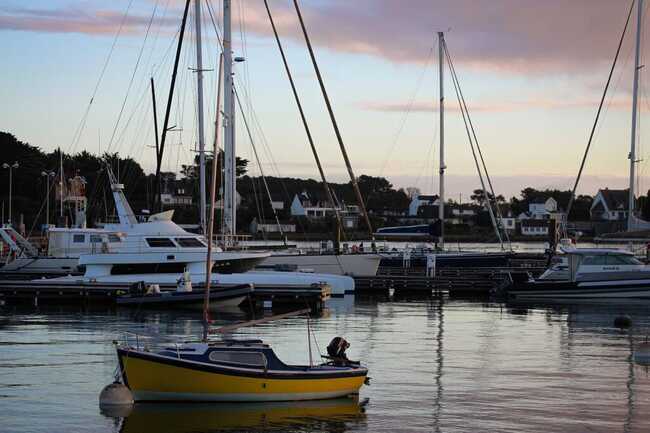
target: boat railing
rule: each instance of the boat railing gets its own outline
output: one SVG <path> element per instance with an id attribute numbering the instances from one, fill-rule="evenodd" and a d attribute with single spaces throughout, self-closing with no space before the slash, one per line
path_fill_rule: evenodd
<path id="1" fill-rule="evenodd" d="M 137 350 L 147 350 L 152 346 L 158 346 L 174 344 L 178 353 L 179 346 L 182 344 L 168 335 L 162 334 L 156 331 L 151 330 L 149 331 L 141 331 L 137 332 L 129 331 L 121 331 L 122 337 L 120 340 L 124 345 L 126 347 L 133 347 Z"/>

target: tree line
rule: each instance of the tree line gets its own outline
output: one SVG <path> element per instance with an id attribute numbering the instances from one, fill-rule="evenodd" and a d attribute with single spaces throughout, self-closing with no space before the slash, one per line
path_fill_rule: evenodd
<path id="1" fill-rule="evenodd" d="M 47 193 L 50 197 L 50 223 L 61 223 L 58 218 L 60 206 L 56 201 L 55 193 L 61 159 L 63 163 L 64 178 L 68 179 L 77 175 L 84 177 L 87 183 L 87 220 L 90 226 L 97 222 L 109 220 L 114 214 L 114 207 L 106 171 L 106 163 L 118 177 L 119 182 L 125 185 L 125 193 L 135 212 L 154 211 L 155 175 L 146 174 L 138 162 L 130 158 L 122 158 L 116 153 L 106 153 L 101 156 L 91 154 L 85 150 L 75 154 L 62 153 L 58 150 L 47 153 L 37 147 L 20 141 L 9 132 L 0 132 L 0 165 L 18 163 L 18 168 L 12 169 L 12 217 L 14 224 L 19 224 L 21 216 L 28 232 L 45 224 L 45 208 Z M 253 218 L 274 219 L 274 212 L 267 194 L 267 186 L 273 201 L 283 201 L 284 210 L 275 210 L 281 220 L 291 219 L 289 208 L 295 195 L 307 193 L 312 200 L 327 205 L 328 199 L 321 182 L 313 179 L 301 179 L 289 177 L 267 177 L 265 186 L 262 178 L 247 175 L 248 160 L 237 157 L 238 192 L 242 200 L 238 213 L 238 226 L 244 231 Z M 416 187 L 396 188 L 386 178 L 362 175 L 357 180 L 375 227 L 393 224 L 397 215 L 406 213 L 412 198 L 420 192 Z M 527 211 L 530 202 L 554 198 L 561 209 L 566 209 L 571 195 L 571 191 L 552 189 L 539 190 L 528 187 L 522 190 L 519 197 L 512 197 L 507 201 L 501 195 L 489 198 L 515 217 Z M 182 186 L 185 193 L 192 196 L 193 206 L 176 206 L 175 220 L 180 223 L 196 223 L 198 218 L 199 187 L 197 161 L 193 164 L 184 165 L 179 176 L 173 173 L 164 173 L 176 187 Z M 328 184 L 338 205 L 357 205 L 355 195 L 350 182 Z M 586 195 L 577 195 L 569 219 L 575 221 L 588 220 L 593 197 Z M 0 170 L 0 200 L 4 209 L 3 221 L 8 222 L 9 194 L 9 168 Z M 484 196 L 482 190 L 476 189 L 470 197 L 471 202 L 462 205 L 475 207 L 479 212 L 483 208 Z M 643 218 L 650 219 L 650 200 L 646 197 L 638 198 Z M 50 188 L 47 192 L 47 175 L 50 171 L 58 174 L 55 178 L 50 177 Z M 212 158 L 207 158 L 207 174 L 211 173 Z M 67 221 L 72 221 L 73 216 L 66 212 Z M 461 204 L 450 198 L 449 203 L 455 205 Z"/>

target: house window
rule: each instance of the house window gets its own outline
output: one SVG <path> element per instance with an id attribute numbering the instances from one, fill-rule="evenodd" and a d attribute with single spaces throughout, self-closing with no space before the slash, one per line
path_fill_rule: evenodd
<path id="1" fill-rule="evenodd" d="M 209 355 L 209 360 L 218 363 L 222 362 L 226 363 L 243 364 L 248 366 L 263 367 L 267 364 L 266 359 L 263 353 L 256 352 L 230 351 L 212 351 Z"/>
<path id="2" fill-rule="evenodd" d="M 167 248 L 172 247 L 172 248 L 176 246 L 169 238 L 147 238 L 145 239 L 148 245 L 153 248 Z"/>

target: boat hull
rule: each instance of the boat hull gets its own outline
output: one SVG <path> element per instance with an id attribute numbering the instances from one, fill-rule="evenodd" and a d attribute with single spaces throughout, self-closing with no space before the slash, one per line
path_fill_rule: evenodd
<path id="1" fill-rule="evenodd" d="M 510 265 L 510 260 L 514 255 L 510 253 L 447 253 L 443 252 L 436 254 L 436 268 L 476 268 L 483 267 L 488 268 L 505 267 Z M 402 254 L 391 254 L 381 259 L 381 267 L 404 267 L 404 259 Z M 410 267 L 427 267 L 427 254 L 423 254 L 416 256 L 411 256 L 410 260 Z"/>
<path id="2" fill-rule="evenodd" d="M 267 371 L 225 367 L 149 353 L 118 348 L 118 356 L 124 382 L 130 389 L 136 401 L 209 401 L 250 402 L 315 400 L 341 397 L 357 393 L 364 382 L 367 372 L 365 368 L 335 372 L 313 373 Z"/>
<path id="3" fill-rule="evenodd" d="M 331 254 L 313 254 L 293 255 L 287 254 L 283 255 L 279 254 L 275 254 L 264 259 L 256 267 L 257 270 L 294 270 L 325 274 L 360 276 L 372 276 L 376 275 L 382 258 L 379 254 L 343 254 L 339 255 Z"/>
<path id="4" fill-rule="evenodd" d="M 559 281 L 531 281 L 516 283 L 507 291 L 508 295 L 520 300 L 531 299 L 575 300 L 594 299 L 650 299 L 650 279 L 638 279 L 634 280 L 598 281 L 575 282 Z"/>

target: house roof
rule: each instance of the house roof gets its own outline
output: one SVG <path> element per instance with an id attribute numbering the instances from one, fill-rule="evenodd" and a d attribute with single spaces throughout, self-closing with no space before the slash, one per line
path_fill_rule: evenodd
<path id="1" fill-rule="evenodd" d="M 622 190 L 606 189 L 608 188 L 599 190 L 599 192 L 602 196 L 609 210 L 628 210 L 628 201 L 629 189 Z"/>

